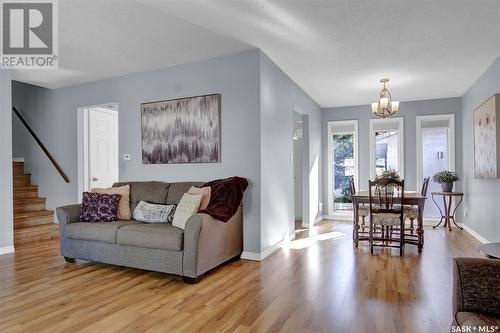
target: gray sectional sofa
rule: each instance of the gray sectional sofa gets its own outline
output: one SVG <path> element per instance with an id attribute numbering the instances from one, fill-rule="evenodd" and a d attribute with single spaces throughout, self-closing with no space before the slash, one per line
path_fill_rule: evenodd
<path id="1" fill-rule="evenodd" d="M 225 262 L 239 258 L 243 249 L 242 222 L 242 206 L 226 224 L 206 214 L 196 214 L 190 217 L 185 226 L 185 231 L 170 224 L 149 224 L 131 220 L 121 220 L 114 222 L 81 222 L 79 218 L 81 205 L 71 205 L 57 208 L 57 217 L 59 221 L 61 253 L 69 263 L 79 259 L 173 274 L 182 276 L 185 282 L 194 283 L 205 273 Z M 132 211 L 141 200 L 153 203 L 166 204 L 178 204 L 182 196 L 192 186 L 199 186 L 204 183 L 183 182 L 177 183 L 153 182 L 128 182 L 113 184 L 116 186 L 131 185 L 130 202 Z"/>

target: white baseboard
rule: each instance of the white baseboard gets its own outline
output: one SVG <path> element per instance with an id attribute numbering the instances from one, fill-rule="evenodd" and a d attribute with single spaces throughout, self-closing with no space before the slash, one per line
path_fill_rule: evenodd
<path id="1" fill-rule="evenodd" d="M 241 259 L 256 261 L 261 261 L 260 257 L 260 253 L 245 251 L 243 251 L 240 257 L 241 257 Z"/>
<path id="2" fill-rule="evenodd" d="M 15 250 L 14 246 L 8 246 L 6 247 L 1 247 L 0 250 L 0 255 L 4 254 L 13 253 L 15 252 Z"/>
<path id="3" fill-rule="evenodd" d="M 352 214 L 334 214 L 330 215 L 323 215 L 318 218 L 319 219 L 331 220 L 340 221 L 347 221 L 352 222 L 353 218 Z M 439 223 L 439 219 L 431 218 L 425 218 L 424 221 L 424 226 L 433 226 Z"/>
<path id="4" fill-rule="evenodd" d="M 487 243 L 491 243 L 487 239 L 482 236 L 468 226 L 462 223 L 460 224 L 459 225 L 464 228 L 463 229 L 473 237 L 483 244 Z"/>
<path id="5" fill-rule="evenodd" d="M 251 260 L 256 261 L 262 261 L 275 252 L 281 248 L 284 242 L 283 240 L 282 240 L 266 249 L 260 253 L 257 253 L 253 252 L 243 251 L 241 255 L 241 259 Z M 289 236 L 291 241 L 295 236 Z"/>
<path id="6" fill-rule="evenodd" d="M 317 217 L 316 218 L 313 223 L 313 225 L 315 225 L 321 221 L 323 220 L 323 215 L 321 215 Z"/>
<path id="7" fill-rule="evenodd" d="M 352 214 L 333 214 L 331 215 L 323 215 L 322 214 L 321 219 L 329 220 L 342 221 L 353 221 L 353 217 Z"/>
<path id="8" fill-rule="evenodd" d="M 423 221 L 424 226 L 434 226 L 438 224 L 440 220 L 436 218 L 424 218 L 424 223 Z M 441 225 L 445 224 L 444 223 L 444 220 L 443 223 Z"/>

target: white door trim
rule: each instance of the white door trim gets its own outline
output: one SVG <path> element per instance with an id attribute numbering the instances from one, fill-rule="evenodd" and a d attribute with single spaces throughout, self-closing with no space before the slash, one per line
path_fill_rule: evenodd
<path id="1" fill-rule="evenodd" d="M 328 151 L 327 152 L 328 163 L 327 164 L 328 169 L 327 180 L 327 206 L 328 215 L 332 216 L 338 214 L 345 215 L 345 213 L 335 213 L 334 208 L 333 181 L 333 143 L 331 139 L 334 133 L 334 125 L 343 126 L 353 126 L 354 128 L 353 148 L 354 164 L 354 179 L 355 185 L 359 190 L 359 176 L 358 172 L 359 168 L 358 147 L 358 120 L 344 120 L 340 121 L 327 121 L 327 134 L 326 138 Z"/>
<path id="2" fill-rule="evenodd" d="M 88 135 L 89 131 L 88 124 L 89 116 L 88 109 L 101 107 L 102 108 L 108 108 L 112 105 L 116 111 L 109 110 L 112 112 L 118 112 L 118 103 L 106 103 L 104 104 L 92 105 L 88 106 L 78 107 L 77 112 L 77 152 L 78 186 L 78 191 L 77 196 L 80 203 L 81 203 L 82 194 L 85 190 L 85 183 L 88 178 L 89 180 L 88 149 Z"/>
<path id="3" fill-rule="evenodd" d="M 293 114 L 294 112 L 298 114 L 302 117 L 302 129 L 301 152 L 301 157 L 302 161 L 301 165 L 302 183 L 302 226 L 307 227 L 315 222 L 310 220 L 310 193 L 309 166 L 310 162 L 309 145 L 309 137 L 310 139 L 309 131 L 308 114 L 303 111 L 297 104 L 293 103 L 292 108 L 292 131 L 291 135 L 292 167 L 293 170 L 293 159 L 295 158 L 293 155 L 293 143 L 294 125 Z M 295 195 L 293 195 L 293 207 L 295 207 Z M 294 176 L 292 170 L 292 184 L 294 184 Z"/>
<path id="4" fill-rule="evenodd" d="M 422 122 L 427 121 L 440 121 L 444 120 L 449 122 L 448 143 L 448 169 L 454 171 L 455 169 L 455 114 L 441 114 L 437 115 L 416 116 L 416 138 L 417 148 L 416 152 L 417 156 L 417 164 L 416 168 L 417 182 L 417 191 L 421 188 L 423 179 L 422 160 L 423 162 L 422 134 Z"/>
<path id="5" fill-rule="evenodd" d="M 375 179 L 376 173 L 376 169 L 375 164 L 376 160 L 375 147 L 375 124 L 380 123 L 395 121 L 397 121 L 398 125 L 399 135 L 398 133 L 399 141 L 399 151 L 398 158 L 399 172 L 401 179 L 404 179 L 404 162 L 405 158 L 404 131 L 404 117 L 395 117 L 397 118 L 378 119 L 370 118 L 369 125 L 369 129 L 370 135 L 369 139 L 370 149 L 370 178 L 371 180 Z"/>

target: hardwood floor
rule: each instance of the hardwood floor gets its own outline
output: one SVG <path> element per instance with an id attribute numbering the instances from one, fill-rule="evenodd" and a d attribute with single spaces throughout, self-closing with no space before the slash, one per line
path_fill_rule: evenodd
<path id="1" fill-rule="evenodd" d="M 481 256 L 477 251 L 478 243 L 464 231 L 426 228 L 424 252 L 419 256 L 415 247 L 407 246 L 404 258 L 400 258 L 397 250 L 377 249 L 374 256 L 370 255 L 368 246 L 362 243 L 357 251 L 352 244 L 352 226 L 346 223 L 323 221 L 318 226 L 297 232 L 297 238 L 261 263 L 242 260 L 228 264 L 214 271 L 195 285 L 185 285 L 179 277 L 133 269 L 79 261 L 75 264 L 67 264 L 59 254 L 58 241 L 52 240 L 30 244 L 17 248 L 16 254 L 0 255 L 0 332 L 220 332 L 448 332 L 451 319 L 452 258 L 456 256 Z"/>

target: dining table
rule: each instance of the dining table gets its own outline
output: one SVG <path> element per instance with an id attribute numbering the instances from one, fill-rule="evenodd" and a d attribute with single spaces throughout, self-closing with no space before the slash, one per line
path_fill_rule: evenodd
<path id="1" fill-rule="evenodd" d="M 417 207 L 418 211 L 417 218 L 417 227 L 416 231 L 417 235 L 405 234 L 405 244 L 412 244 L 417 245 L 418 251 L 420 254 L 422 252 L 424 241 L 423 214 L 426 197 L 420 193 L 415 191 L 404 191 L 403 201 L 401 204 L 401 194 L 397 193 L 393 194 L 394 204 L 400 204 Z M 360 227 L 359 222 L 359 206 L 364 204 L 365 206 L 369 204 L 369 190 L 362 190 L 353 195 L 352 194 L 353 212 L 353 216 L 354 220 L 353 225 L 353 238 L 355 246 L 358 247 L 359 241 L 364 241 L 369 240 L 368 233 L 362 233 L 359 231 Z"/>

